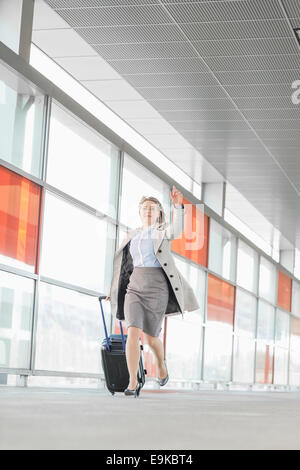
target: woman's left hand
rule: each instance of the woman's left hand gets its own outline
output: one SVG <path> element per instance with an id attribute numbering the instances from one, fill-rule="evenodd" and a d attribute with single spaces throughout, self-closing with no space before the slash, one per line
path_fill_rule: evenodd
<path id="1" fill-rule="evenodd" d="M 170 196 L 172 200 L 173 205 L 178 204 L 178 205 L 182 204 L 183 199 L 183 195 L 179 190 L 178 191 L 174 185 L 173 186 L 172 192 L 170 192 Z"/>

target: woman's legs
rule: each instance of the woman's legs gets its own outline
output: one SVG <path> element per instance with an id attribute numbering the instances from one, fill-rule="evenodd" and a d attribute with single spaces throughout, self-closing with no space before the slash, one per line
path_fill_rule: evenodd
<path id="1" fill-rule="evenodd" d="M 164 352 L 163 345 L 159 337 L 154 337 L 150 335 L 143 332 L 143 335 L 146 341 L 154 352 L 157 362 L 159 370 L 159 377 L 162 379 L 166 377 L 167 375 L 167 371 L 164 362 Z"/>
<path id="2" fill-rule="evenodd" d="M 139 341 L 141 329 L 137 327 L 132 326 L 128 327 L 126 346 L 126 358 L 128 369 L 130 375 L 130 379 L 129 383 L 128 388 L 132 390 L 136 388 L 137 384 L 137 375 L 139 364 L 140 352 L 140 348 Z"/>

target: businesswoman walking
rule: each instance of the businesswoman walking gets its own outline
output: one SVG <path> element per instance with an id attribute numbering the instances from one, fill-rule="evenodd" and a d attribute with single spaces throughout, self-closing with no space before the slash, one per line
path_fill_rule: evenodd
<path id="1" fill-rule="evenodd" d="M 166 223 L 164 210 L 159 200 L 153 197 L 143 197 L 139 204 L 139 214 L 143 225 L 128 233 L 115 254 L 114 259 L 113 275 L 110 290 L 105 300 L 111 300 L 111 310 L 113 315 L 120 320 L 124 320 L 128 332 L 126 344 L 126 358 L 130 379 L 125 395 L 138 396 L 141 386 L 138 382 L 137 375 L 140 354 L 139 339 L 142 330 L 145 340 L 153 351 L 157 361 L 159 373 L 159 382 L 161 386 L 165 385 L 169 378 L 164 353 L 163 345 L 159 337 L 162 327 L 162 323 L 165 315 L 174 315 L 183 314 L 184 310 L 189 311 L 198 309 L 199 305 L 191 287 L 177 269 L 171 251 L 171 240 L 178 237 L 184 231 L 185 217 L 185 211 L 182 194 L 174 185 L 170 194 L 174 211 L 173 221 L 169 224 Z"/>

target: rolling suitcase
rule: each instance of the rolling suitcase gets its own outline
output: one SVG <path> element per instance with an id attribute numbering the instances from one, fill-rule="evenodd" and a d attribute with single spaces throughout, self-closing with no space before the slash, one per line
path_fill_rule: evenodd
<path id="1" fill-rule="evenodd" d="M 129 381 L 129 373 L 126 360 L 125 349 L 127 335 L 123 334 L 122 322 L 120 320 L 120 325 L 121 335 L 113 334 L 108 336 L 104 314 L 102 304 L 102 300 L 106 298 L 106 296 L 100 296 L 99 299 L 102 315 L 103 324 L 104 324 L 105 337 L 101 345 L 101 358 L 103 371 L 105 376 L 106 386 L 113 396 L 115 392 L 123 392 L 128 387 Z M 143 345 L 140 343 L 140 357 L 137 378 L 138 382 L 142 384 L 142 388 L 145 383 L 145 376 L 147 372 L 144 368 L 143 355 Z"/>

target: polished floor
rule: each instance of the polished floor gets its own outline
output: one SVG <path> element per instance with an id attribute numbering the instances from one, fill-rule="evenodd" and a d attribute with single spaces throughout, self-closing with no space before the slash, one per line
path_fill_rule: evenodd
<path id="1" fill-rule="evenodd" d="M 122 393 L 111 396 L 106 390 L 88 389 L 70 389 L 0 386 L 0 449 L 145 449 L 161 450 L 182 449 L 300 449 L 300 393 L 284 392 L 193 391 L 159 390 L 142 390 L 138 398 L 124 396 Z"/>

